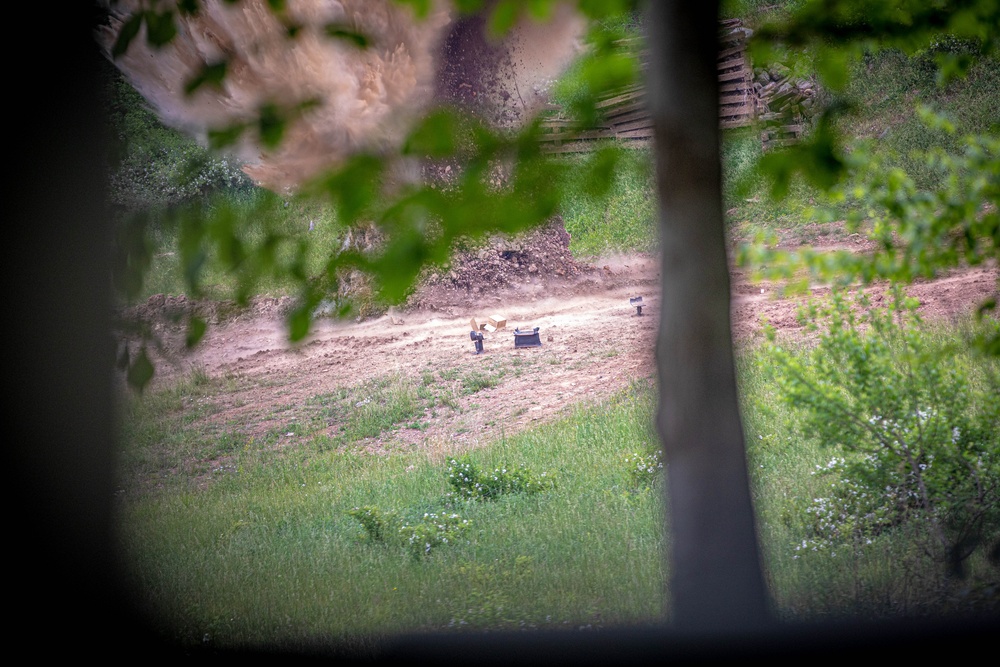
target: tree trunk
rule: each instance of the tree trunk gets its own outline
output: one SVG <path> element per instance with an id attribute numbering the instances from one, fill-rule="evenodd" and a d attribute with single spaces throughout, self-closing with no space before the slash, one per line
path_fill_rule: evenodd
<path id="1" fill-rule="evenodd" d="M 755 629 L 766 623 L 769 615 L 766 587 L 761 572 L 738 401 L 730 324 L 730 288 L 722 210 L 717 81 L 718 2 L 664 0 L 650 3 L 649 38 L 651 61 L 648 84 L 650 108 L 654 123 L 662 271 L 661 317 L 657 347 L 659 398 L 657 425 L 666 459 L 671 615 L 676 628 L 698 633 L 727 634 Z"/>

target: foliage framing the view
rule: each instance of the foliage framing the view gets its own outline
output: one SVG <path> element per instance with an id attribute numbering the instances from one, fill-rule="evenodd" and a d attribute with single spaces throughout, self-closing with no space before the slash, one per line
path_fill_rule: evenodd
<path id="1" fill-rule="evenodd" d="M 977 59 L 995 59 L 999 47 L 995 26 L 1000 25 L 1000 4 L 994 0 L 944 0 L 930 3 L 917 0 L 828 0 L 802 3 L 759 27 L 751 41 L 751 55 L 759 64 L 783 59 L 795 69 L 816 72 L 832 98 L 807 138 L 795 146 L 763 155 L 758 169 L 772 181 L 771 196 L 782 199 L 797 175 L 828 195 L 832 209 L 851 203 L 847 219 L 849 232 L 865 232 L 879 244 L 873 253 L 861 255 L 845 251 L 818 254 L 808 249 L 792 252 L 777 249 L 764 239 L 741 250 L 740 263 L 757 269 L 760 275 L 794 281 L 791 287 L 805 287 L 798 270 L 807 268 L 811 277 L 845 284 L 858 279 L 865 283 L 878 279 L 907 282 L 965 264 L 1000 260 L 1000 117 L 986 133 L 964 136 L 955 152 L 937 148 L 917 155 L 939 179 L 929 188 L 920 187 L 906 171 L 879 158 L 864 144 L 847 145 L 837 128 L 837 117 L 849 113 L 854 102 L 844 95 L 853 61 L 889 48 L 923 57 L 936 68 L 939 87 L 965 75 Z M 917 110 L 927 126 L 953 139 L 958 129 L 952 120 L 925 107 Z M 977 343 L 993 355 L 1000 354 L 1000 335 L 984 337 Z M 981 303 L 980 314 L 997 308 L 996 297 Z M 823 218 L 830 221 L 836 213 L 827 211 Z"/>

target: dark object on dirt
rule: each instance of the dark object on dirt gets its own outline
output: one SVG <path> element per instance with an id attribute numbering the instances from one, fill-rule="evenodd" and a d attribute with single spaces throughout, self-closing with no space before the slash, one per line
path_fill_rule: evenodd
<path id="1" fill-rule="evenodd" d="M 483 342 L 484 338 L 483 333 L 476 331 L 470 331 L 470 338 L 475 344 L 475 354 L 480 354 L 484 352 Z"/>
<path id="2" fill-rule="evenodd" d="M 629 299 L 630 306 L 634 306 L 636 309 L 636 316 L 642 316 L 643 299 L 642 296 L 638 296 Z"/>
<path id="3" fill-rule="evenodd" d="M 527 331 L 523 332 L 515 328 L 514 337 L 515 349 L 534 347 L 541 347 L 542 345 L 539 334 L 539 327 L 534 327 L 533 331 L 529 332 Z"/>

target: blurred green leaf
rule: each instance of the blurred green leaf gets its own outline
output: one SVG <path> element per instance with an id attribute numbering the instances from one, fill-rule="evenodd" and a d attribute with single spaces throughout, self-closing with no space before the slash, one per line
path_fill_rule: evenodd
<path id="1" fill-rule="evenodd" d="M 208 85 L 216 87 L 221 87 L 226 75 L 228 66 L 228 62 L 224 60 L 217 62 L 204 64 L 201 70 L 185 84 L 185 94 L 190 95 L 204 85 Z"/>
<path id="2" fill-rule="evenodd" d="M 471 14 L 478 11 L 484 7 L 484 0 L 453 0 L 453 3 L 458 11 L 463 14 Z"/>
<path id="3" fill-rule="evenodd" d="M 528 11 L 532 18 L 538 21 L 545 21 L 551 18 L 555 4 L 555 0 L 528 0 Z"/>
<path id="4" fill-rule="evenodd" d="M 278 147 L 284 135 L 287 123 L 287 119 L 284 112 L 274 103 L 265 103 L 259 108 L 258 130 L 261 141 L 266 148 L 273 149 Z"/>
<path id="5" fill-rule="evenodd" d="M 360 154 L 351 158 L 338 170 L 313 186 L 313 192 L 325 192 L 338 206 L 338 213 L 345 224 L 352 224 L 369 209 L 381 191 L 382 179 L 385 167 L 384 162 L 376 155 Z"/>
<path id="6" fill-rule="evenodd" d="M 196 15 L 200 10 L 200 0 L 179 0 L 177 4 L 179 13 L 183 15 Z"/>
<path id="7" fill-rule="evenodd" d="M 639 3 L 634 0 L 579 0 L 578 7 L 582 13 L 591 19 L 596 20 L 604 19 L 625 14 L 638 8 Z"/>
<path id="8" fill-rule="evenodd" d="M 521 8 L 521 4 L 515 0 L 499 0 L 488 18 L 487 31 L 491 37 L 498 38 L 505 36 L 513 27 L 516 23 L 520 13 Z"/>
<path id="9" fill-rule="evenodd" d="M 458 137 L 462 129 L 462 122 L 455 113 L 446 109 L 433 111 L 424 117 L 410 134 L 405 143 L 402 152 L 406 154 L 437 158 L 451 156 L 456 152 L 458 145 Z"/>
<path id="10" fill-rule="evenodd" d="M 154 375 L 155 369 L 146 352 L 145 347 L 142 347 L 137 355 L 129 366 L 126 376 L 127 381 L 130 386 L 141 392 L 148 384 Z"/>
<path id="11" fill-rule="evenodd" d="M 230 146 L 236 143 L 240 138 L 246 129 L 246 125 L 241 123 L 238 123 L 225 127 L 209 129 L 207 135 L 209 145 L 212 149 L 219 150 Z"/>
<path id="12" fill-rule="evenodd" d="M 622 157 L 621 149 L 616 146 L 606 146 L 591 154 L 588 159 L 585 167 L 586 173 L 585 180 L 587 193 L 594 198 L 603 198 L 609 191 L 612 185 Z"/>
<path id="13" fill-rule="evenodd" d="M 206 230 L 205 221 L 199 212 L 192 212 L 181 218 L 178 239 L 178 248 L 180 255 L 180 260 L 187 289 L 192 296 L 200 296 L 200 276 L 208 256 L 202 242 L 205 236 Z"/>
<path id="14" fill-rule="evenodd" d="M 141 27 L 144 17 L 144 13 L 137 13 L 131 15 L 122 25 L 112 49 L 112 57 L 116 58 L 125 53 L 131 42 L 137 35 Z"/>
<path id="15" fill-rule="evenodd" d="M 188 349 L 192 349 L 200 342 L 207 330 L 207 325 L 204 319 L 197 316 L 192 315 L 189 319 L 186 333 L 185 344 Z"/>
<path id="16" fill-rule="evenodd" d="M 847 85 L 850 62 L 853 55 L 849 49 L 842 47 L 831 47 L 821 48 L 815 62 L 817 71 L 823 83 L 832 91 L 841 91 Z"/>
<path id="17" fill-rule="evenodd" d="M 140 214 L 129 219 L 124 226 L 118 237 L 118 256 L 116 270 L 114 274 L 117 286 L 128 300 L 136 298 L 141 292 L 143 283 L 152 261 L 153 249 L 147 235 L 148 219 L 146 215 Z"/>
<path id="18" fill-rule="evenodd" d="M 343 40 L 359 48 L 363 49 L 369 47 L 371 42 L 368 37 L 361 33 L 346 27 L 342 24 L 334 23 L 324 25 L 324 33 L 331 38 Z"/>
<path id="19" fill-rule="evenodd" d="M 974 60 L 971 54 L 958 54 L 947 52 L 935 54 L 935 59 L 938 69 L 936 80 L 939 87 L 945 87 L 955 80 L 966 76 Z"/>
<path id="20" fill-rule="evenodd" d="M 430 0 L 396 0 L 397 3 L 410 6 L 413 10 L 415 15 L 419 20 L 428 17 L 431 4 Z"/>
<path id="21" fill-rule="evenodd" d="M 174 12 L 170 10 L 159 13 L 150 10 L 145 12 L 144 16 L 147 30 L 147 41 L 152 47 L 159 48 L 171 42 L 177 34 L 177 29 L 174 20 Z"/>
<path id="22" fill-rule="evenodd" d="M 312 299 L 308 299 L 303 301 L 300 305 L 291 311 L 288 318 L 289 334 L 290 341 L 297 342 L 303 339 L 308 335 L 312 320 L 312 314 L 318 300 L 314 303 Z"/>

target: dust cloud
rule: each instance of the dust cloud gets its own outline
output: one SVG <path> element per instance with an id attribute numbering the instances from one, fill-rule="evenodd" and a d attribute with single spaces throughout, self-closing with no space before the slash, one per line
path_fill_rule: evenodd
<path id="1" fill-rule="evenodd" d="M 147 44 L 144 30 L 114 62 L 164 122 L 205 142 L 209 131 L 252 121 L 265 104 L 288 110 L 310 101 L 318 102 L 295 117 L 278 148 L 266 151 L 252 133 L 245 133 L 234 152 L 256 183 L 277 191 L 293 190 L 310 178 L 357 152 L 389 153 L 399 146 L 421 113 L 437 103 L 457 105 L 498 127 L 515 127 L 543 105 L 546 86 L 579 54 L 584 21 L 568 4 L 557 8 L 551 21 L 542 25 L 523 18 L 502 41 L 491 40 L 484 32 L 486 9 L 478 15 L 459 16 L 447 0 L 434 0 L 427 16 L 418 20 L 409 6 L 392 0 L 289 0 L 282 15 L 273 13 L 265 0 L 247 0 L 233 5 L 221 0 L 203 0 L 198 14 L 177 16 L 178 35 L 167 46 L 156 48 Z M 98 31 L 97 39 L 108 55 L 126 17 L 143 3 L 138 0 L 124 0 L 112 5 L 109 22 Z M 203 86 L 188 96 L 184 88 L 207 64 L 228 61 L 227 75 L 221 86 Z M 366 36 L 367 48 L 326 33 L 328 25 Z M 290 39 L 288 25 L 298 26 Z"/>

